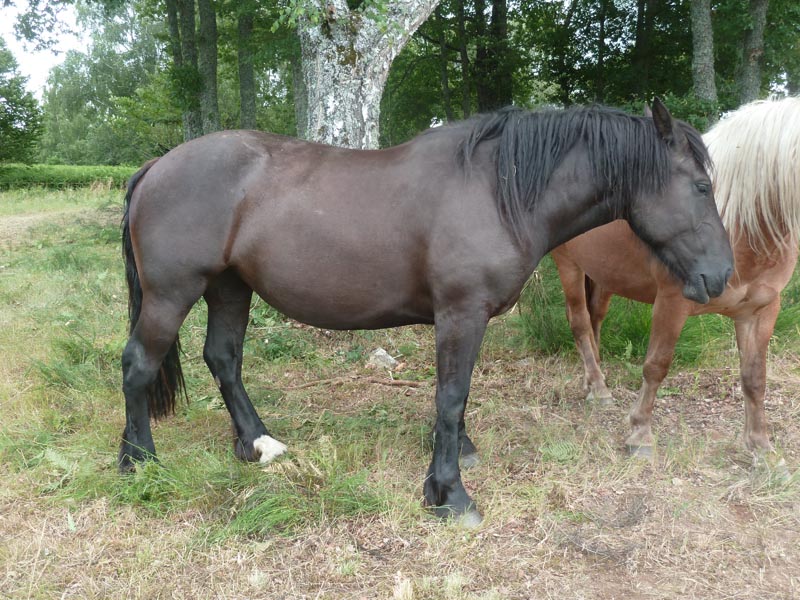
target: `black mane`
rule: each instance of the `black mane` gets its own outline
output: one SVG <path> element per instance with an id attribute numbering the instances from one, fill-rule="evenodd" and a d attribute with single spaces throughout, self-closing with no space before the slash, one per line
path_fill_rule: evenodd
<path id="1" fill-rule="evenodd" d="M 524 215 L 532 210 L 555 170 L 572 147 L 580 141 L 586 145 L 595 178 L 602 191 L 602 200 L 609 203 L 615 216 L 623 217 L 630 199 L 638 195 L 658 193 L 669 183 L 670 157 L 667 146 L 659 136 L 651 118 L 632 116 L 615 109 L 598 106 L 589 106 L 531 112 L 511 107 L 466 121 L 455 126 L 467 128 L 466 135 L 457 151 L 457 159 L 468 171 L 477 146 L 486 140 L 497 140 L 495 159 L 497 186 L 496 200 L 501 217 L 519 242 L 524 239 Z M 678 121 L 688 140 L 692 155 L 699 165 L 710 169 L 710 157 L 699 133 L 688 124 Z"/>

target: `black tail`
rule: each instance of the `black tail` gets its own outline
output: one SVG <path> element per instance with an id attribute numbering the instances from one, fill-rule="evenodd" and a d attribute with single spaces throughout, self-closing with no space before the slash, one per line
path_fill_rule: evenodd
<path id="1" fill-rule="evenodd" d="M 177 395 L 182 394 L 186 397 L 185 383 L 180 362 L 180 343 L 178 338 L 171 347 L 163 361 L 156 380 L 147 388 L 149 414 L 156 419 L 174 413 Z M 130 231 L 129 216 L 132 194 L 137 184 L 158 159 L 152 159 L 130 178 L 125 197 L 124 215 L 122 221 L 122 249 L 125 262 L 128 291 L 128 303 L 130 332 L 132 334 L 140 315 L 143 295 L 135 260 Z"/>

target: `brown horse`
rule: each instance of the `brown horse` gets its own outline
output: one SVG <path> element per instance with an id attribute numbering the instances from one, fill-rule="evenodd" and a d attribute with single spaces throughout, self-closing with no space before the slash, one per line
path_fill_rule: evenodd
<path id="1" fill-rule="evenodd" d="M 580 236 L 552 251 L 566 295 L 567 314 L 585 369 L 585 384 L 589 397 L 606 403 L 612 399 L 599 367 L 600 328 L 613 294 L 653 304 L 651 334 L 644 365 L 642 387 L 629 415 L 632 431 L 626 443 L 632 452 L 651 455 L 653 440 L 651 425 L 656 391 L 668 372 L 677 339 L 688 316 L 713 312 L 733 318 L 740 357 L 740 370 L 745 412 L 744 443 L 750 450 L 771 450 L 764 407 L 767 349 L 780 307 L 780 293 L 790 279 L 797 262 L 800 226 L 800 97 L 778 100 L 753 102 L 734 112 L 704 136 L 715 165 L 714 182 L 716 201 L 734 247 L 735 271 L 724 293 L 703 306 L 682 297 L 680 283 L 657 262 L 624 222 L 611 223 Z"/>
<path id="2" fill-rule="evenodd" d="M 721 293 L 732 271 L 732 252 L 710 191 L 706 149 L 697 131 L 673 119 L 662 103 L 655 101 L 652 120 L 598 107 L 534 113 L 510 109 L 428 132 L 403 145 L 379 151 L 346 150 L 258 132 L 221 132 L 188 142 L 142 168 L 129 183 L 122 231 L 129 287 L 131 335 L 122 357 L 126 420 L 118 463 L 123 471 L 156 454 L 149 419 L 171 413 L 181 384 L 177 343 L 178 329 L 193 304 L 204 296 L 209 310 L 204 356 L 233 420 L 236 456 L 247 461 L 268 461 L 286 448 L 270 436 L 249 400 L 241 379 L 243 341 L 253 292 L 293 319 L 329 329 L 382 328 L 418 323 L 435 324 L 437 361 L 436 418 L 433 457 L 424 486 L 425 500 L 439 516 L 454 515 L 470 526 L 481 518 L 461 482 L 458 458 L 476 451 L 464 432 L 463 417 L 474 365 L 488 320 L 512 306 L 539 259 L 552 248 L 597 225 L 623 217 L 684 283 L 683 294 L 702 302 Z"/>

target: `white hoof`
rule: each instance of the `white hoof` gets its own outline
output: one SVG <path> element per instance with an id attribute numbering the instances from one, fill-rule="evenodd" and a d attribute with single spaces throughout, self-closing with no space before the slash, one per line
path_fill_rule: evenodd
<path id="1" fill-rule="evenodd" d="M 268 435 L 262 435 L 253 442 L 254 449 L 260 452 L 259 463 L 267 463 L 287 451 L 287 446 Z"/>

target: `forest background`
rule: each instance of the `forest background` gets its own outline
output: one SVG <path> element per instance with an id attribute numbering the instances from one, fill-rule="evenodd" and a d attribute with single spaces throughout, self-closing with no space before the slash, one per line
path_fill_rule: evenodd
<path id="1" fill-rule="evenodd" d="M 62 10 L 72 9 L 88 43 L 85 49 L 67 52 L 62 64 L 51 70 L 41 101 L 26 91 L 14 57 L 0 39 L 1 160 L 58 164 L 137 165 L 191 138 L 220 129 L 253 128 L 355 147 L 383 147 L 403 142 L 428 127 L 512 104 L 528 107 L 598 102 L 637 112 L 655 95 L 662 96 L 674 113 L 704 130 L 723 113 L 759 96 L 800 92 L 800 4 L 793 0 L 423 0 L 334 0 L 316 3 L 298 0 L 134 0 L 3 0 L 21 12 L 15 30 L 33 48 L 51 46 L 63 31 Z"/>

